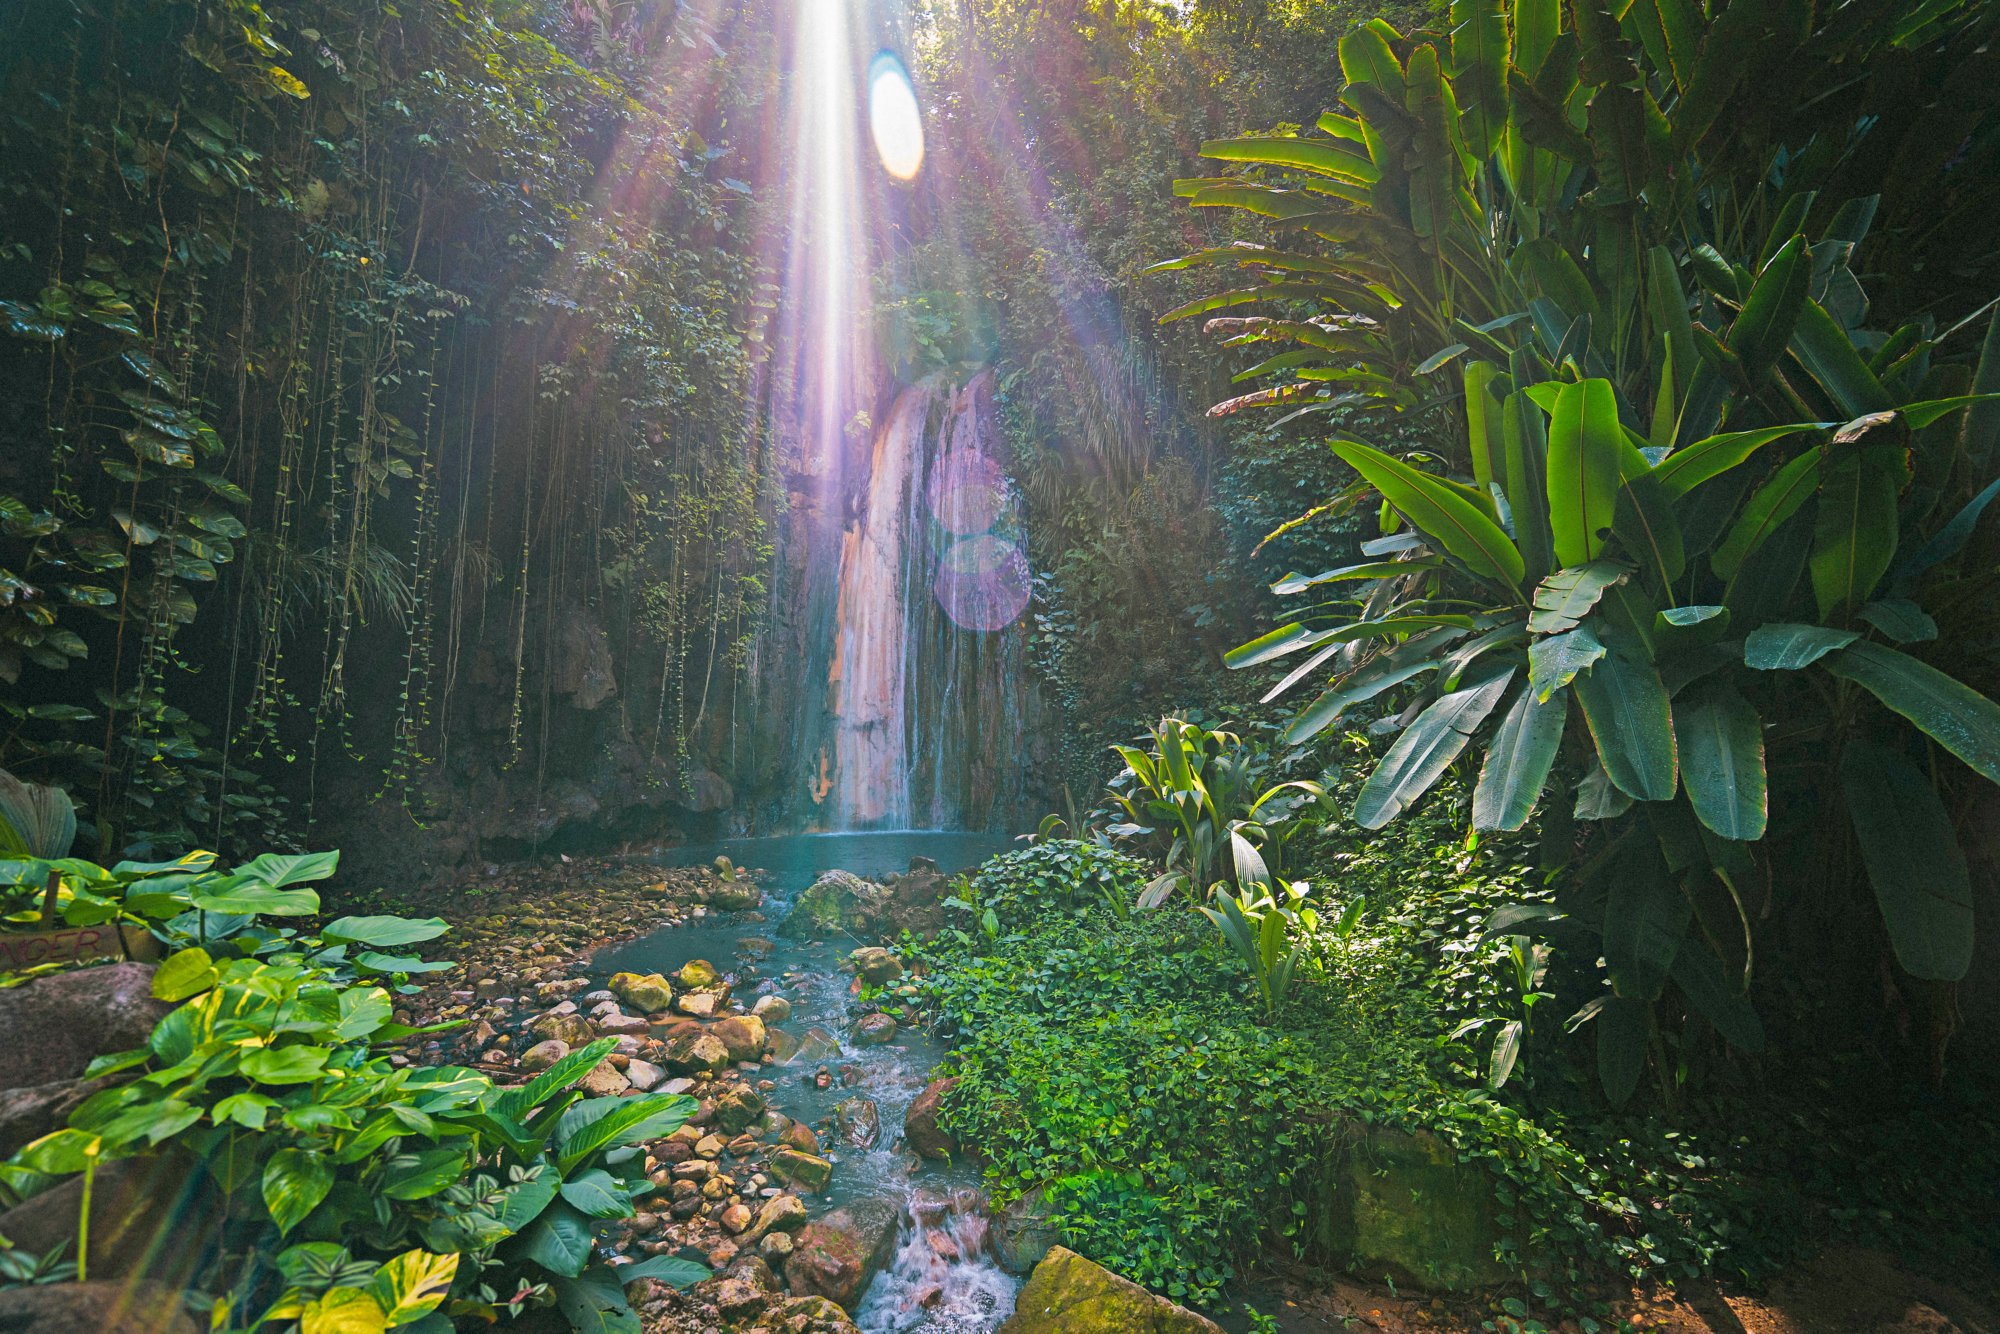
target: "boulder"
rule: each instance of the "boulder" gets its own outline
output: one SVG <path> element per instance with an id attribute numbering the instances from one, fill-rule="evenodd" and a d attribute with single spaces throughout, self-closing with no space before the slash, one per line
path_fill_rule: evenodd
<path id="1" fill-rule="evenodd" d="M 667 979 L 658 973 L 642 974 L 621 971 L 610 979 L 609 988 L 617 998 L 641 1013 L 649 1014 L 667 1011 L 671 1006 L 673 999 L 673 988 Z"/>
<path id="2" fill-rule="evenodd" d="M 600 1035 L 613 1036 L 642 1036 L 650 1032 L 650 1024 L 642 1017 L 620 1014 L 606 1014 L 595 1021 L 595 1026 Z"/>
<path id="3" fill-rule="evenodd" d="M 607 1059 L 599 1064 L 577 1081 L 575 1086 L 593 1097 L 619 1097 L 631 1087 L 629 1079 Z"/>
<path id="4" fill-rule="evenodd" d="M 795 900 L 793 907 L 779 928 L 779 933 L 789 938 L 804 939 L 844 932 L 860 935 L 869 934 L 869 923 L 880 914 L 889 894 L 883 887 L 844 870 L 831 870 L 821 876 Z"/>
<path id="5" fill-rule="evenodd" d="M 785 1033 L 789 1050 L 781 1053 L 773 1046 L 773 1063 L 789 1066 L 796 1065 L 813 1065 L 837 1056 L 840 1050 L 838 1039 L 828 1030 L 817 1025 L 806 1030 L 804 1034 L 795 1039 Z M 772 1033 L 774 1039 L 779 1035 Z"/>
<path id="6" fill-rule="evenodd" d="M 763 891 L 751 881 L 740 879 L 725 879 L 710 884 L 707 889 L 707 902 L 715 908 L 726 911 L 747 911 L 759 907 L 763 900 Z"/>
<path id="7" fill-rule="evenodd" d="M 758 1212 L 749 1234 L 749 1240 L 756 1241 L 773 1232 L 791 1233 L 804 1226 L 808 1214 L 805 1205 L 795 1194 L 780 1194 L 765 1202 Z"/>
<path id="8" fill-rule="evenodd" d="M 631 1059 L 625 1071 L 625 1076 L 633 1088 L 642 1093 L 650 1092 L 659 1087 L 666 1079 L 666 1072 L 658 1066 L 640 1059 Z"/>
<path id="9" fill-rule="evenodd" d="M 709 1030 L 728 1050 L 734 1061 L 760 1061 L 765 1053 L 768 1037 L 764 1021 L 752 1015 L 738 1015 L 722 1019 Z"/>
<path id="10" fill-rule="evenodd" d="M 13 1334 L 176 1334 L 196 1334 L 197 1325 L 184 1311 L 177 1292 L 161 1284 L 103 1280 L 80 1284 L 68 1283 L 14 1287 L 0 1292 L 0 1329 Z"/>
<path id="11" fill-rule="evenodd" d="M 732 786 L 724 777 L 707 768 L 696 768 L 685 775 L 685 795 L 679 803 L 687 810 L 700 814 L 708 814 L 728 809 L 736 801 Z"/>
<path id="12" fill-rule="evenodd" d="M 117 1159 L 98 1167 L 92 1184 L 89 1235 L 89 1273 L 100 1279 L 150 1278 L 180 1287 L 188 1277 L 207 1236 L 220 1220 L 215 1204 L 204 1188 L 207 1178 L 176 1156 Z M 78 1174 L 0 1214 L 0 1236 L 38 1256 L 67 1243 L 73 1259 L 83 1196 L 83 1177 Z M 15 1328 L 0 1320 L 0 1331 Z"/>
<path id="13" fill-rule="evenodd" d="M 540 1038 L 557 1040 L 565 1043 L 572 1049 L 586 1045 L 597 1036 L 591 1023 L 580 1015 L 550 1013 L 536 1020 L 530 1026 L 531 1031 Z"/>
<path id="14" fill-rule="evenodd" d="M 670 1071 L 691 1075 L 704 1073 L 713 1074 L 725 1069 L 732 1063 L 729 1052 L 722 1042 L 711 1034 L 697 1031 L 680 1035 L 667 1043 L 661 1058 L 661 1064 Z"/>
<path id="15" fill-rule="evenodd" d="M 899 1027 L 894 1017 L 884 1013 L 877 1012 L 863 1016 L 855 1025 L 852 1036 L 855 1044 L 861 1046 L 883 1045 L 895 1040 Z"/>
<path id="16" fill-rule="evenodd" d="M 1037 1266 L 1018 1296 L 1014 1314 L 1000 1326 L 1001 1334 L 1222 1334 L 1221 1327 L 1199 1314 L 1175 1304 L 1061 1246 L 1055 1246 Z"/>
<path id="17" fill-rule="evenodd" d="M 783 1147 L 773 1154 L 770 1163 L 771 1171 L 778 1177 L 809 1193 L 819 1193 L 825 1190 L 832 1172 L 832 1163 L 825 1158 Z"/>
<path id="18" fill-rule="evenodd" d="M 881 1130 L 879 1109 L 874 1100 L 864 1095 L 855 1095 L 839 1101 L 835 1107 L 836 1125 L 841 1142 L 857 1149 L 866 1150 L 874 1147 L 879 1140 Z"/>
<path id="19" fill-rule="evenodd" d="M 534 1073 L 547 1069 L 571 1053 L 569 1044 L 559 1039 L 548 1039 L 535 1044 L 522 1053 L 519 1064 L 523 1070 Z"/>
<path id="20" fill-rule="evenodd" d="M 785 1274 L 790 1289 L 795 1295 L 820 1296 L 851 1310 L 877 1272 L 890 1260 L 902 1210 L 884 1201 L 865 1200 L 834 1211 L 796 1234 L 794 1249 L 785 1262 Z"/>
<path id="21" fill-rule="evenodd" d="M 992 1245 L 997 1261 L 1010 1273 L 1024 1275 L 1033 1270 L 1061 1239 L 1060 1232 L 1050 1219 L 1048 1208 L 1042 1193 L 1037 1188 L 1009 1203 L 993 1219 L 991 1230 Z"/>
<path id="22" fill-rule="evenodd" d="M 9 1157 L 29 1143 L 66 1125 L 71 1112 L 95 1093 L 112 1085 L 112 1079 L 65 1079 L 29 1087 L 0 1089 L 0 1158 Z"/>
<path id="23" fill-rule="evenodd" d="M 152 966 L 134 963 L 121 963 L 40 977 L 21 986 L 0 991 L 0 1071 L 7 1087 L 28 1087 L 79 1077 L 95 1056 L 144 1046 L 154 1027 L 174 1006 L 155 1000 L 151 994 Z"/>
<path id="24" fill-rule="evenodd" d="M 792 1122 L 779 1133 L 779 1141 L 786 1147 L 800 1153 L 816 1156 L 820 1155 L 821 1148 L 816 1135 L 809 1126 L 799 1122 Z"/>
<path id="25" fill-rule="evenodd" d="M 877 946 L 867 946 L 854 950 L 850 955 L 850 966 L 858 977 L 866 983 L 879 986 L 900 979 L 905 973 L 903 961 L 887 949 Z"/>
<path id="26" fill-rule="evenodd" d="M 949 1159 L 957 1156 L 959 1150 L 955 1140 L 939 1123 L 943 1097 L 957 1084 L 956 1077 L 933 1080 L 911 1103 L 906 1111 L 904 1132 L 905 1140 L 920 1157 L 935 1160 Z"/>
<path id="27" fill-rule="evenodd" d="M 792 1006 L 783 996 L 767 995 L 758 999 L 752 1009 L 752 1014 L 767 1024 L 781 1023 L 790 1019 Z"/>

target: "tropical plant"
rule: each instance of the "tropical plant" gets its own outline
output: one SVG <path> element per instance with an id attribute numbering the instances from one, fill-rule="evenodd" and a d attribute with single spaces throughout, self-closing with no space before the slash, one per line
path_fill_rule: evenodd
<path id="1" fill-rule="evenodd" d="M 1267 1022 L 1290 992 L 1298 964 L 1306 948 L 1305 939 L 1318 929 L 1318 912 L 1306 903 L 1312 887 L 1304 881 L 1288 881 L 1273 877 L 1254 848 L 1238 833 L 1229 835 L 1239 888 L 1234 892 L 1218 885 L 1213 908 L 1201 904 L 1199 910 L 1213 923 L 1224 941 L 1255 979 Z"/>
<path id="2" fill-rule="evenodd" d="M 1489 1056 L 1487 1083 L 1496 1090 L 1508 1083 L 1530 1038 L 1535 1004 L 1554 997 L 1543 989 L 1551 953 L 1550 947 L 1524 935 L 1505 937 L 1498 963 L 1516 1006 L 1516 1014 L 1478 1016 L 1462 1022 L 1449 1036 L 1453 1041 L 1491 1025 L 1496 1025 Z"/>
<path id="3" fill-rule="evenodd" d="M 454 1067 L 398 1067 L 384 1048 L 429 1031 L 393 1022 L 389 982 L 446 964 L 386 953 L 437 938 L 445 923 L 389 916 L 339 917 L 312 934 L 261 922 L 314 914 L 319 898 L 306 884 L 333 873 L 337 854 L 263 858 L 223 875 L 206 852 L 165 865 L 100 868 L 65 862 L 61 873 L 80 882 L 67 910 L 97 913 L 108 903 L 178 946 L 154 973 L 153 995 L 174 1005 L 141 1048 L 99 1056 L 86 1073 L 115 1082 L 77 1107 L 66 1127 L 31 1143 L 0 1169 L 0 1187 L 17 1199 L 82 1173 L 85 1193 L 101 1164 L 124 1157 L 173 1157 L 204 1196 L 194 1215 L 214 1219 L 217 1258 L 196 1280 L 213 1299 L 215 1329 L 448 1328 L 449 1316 L 487 1319 L 553 1301 L 578 1329 L 637 1331 L 621 1283 L 643 1276 L 684 1284 L 706 1275 L 700 1267 L 666 1257 L 614 1272 L 594 1257 L 594 1220 L 632 1216 L 634 1196 L 649 1190 L 640 1143 L 674 1131 L 696 1110 L 688 1097 L 589 1098 L 573 1085 L 611 1054 L 611 1038 L 583 1047 L 519 1087 L 500 1089 L 478 1071 Z M 88 1278 L 88 1208 L 80 1214 L 76 1278 Z"/>
<path id="4" fill-rule="evenodd" d="M 1988 503 L 2000 415 L 2000 322 L 1976 365 L 1960 346 L 1970 317 L 1943 329 L 1927 314 L 1876 330 L 1856 263 L 1877 219 L 1910 217 L 1913 199 L 1857 196 L 1829 208 L 1813 187 L 1850 181 L 1881 127 L 1872 88 L 1855 100 L 1815 94 L 1863 57 L 1952 77 L 1993 20 L 1975 8 L 1885 5 L 1783 28 L 1788 66 L 1745 37 L 1777 23 L 1776 11 L 1739 0 L 1704 17 L 1687 5 L 1644 2 L 1617 18 L 1590 5 L 1464 2 L 1446 44 L 1371 24 L 1342 41 L 1345 110 L 1321 118 L 1326 137 L 1228 140 L 1207 150 L 1282 177 L 1183 183 L 1195 203 L 1245 208 L 1285 222 L 1309 241 L 1299 250 L 1207 252 L 1174 263 L 1247 265 L 1268 281 L 1184 306 L 1183 315 L 1265 301 L 1325 303 L 1307 318 L 1228 317 L 1233 342 L 1296 345 L 1244 373 L 1285 380 L 1216 409 L 1276 402 L 1414 411 L 1462 424 L 1399 456 L 1352 438 L 1332 447 L 1363 479 L 1341 501 L 1381 498 L 1384 535 L 1362 547 L 1368 562 L 1278 581 L 1276 592 L 1355 588 L 1229 655 L 1237 668 L 1317 649 L 1271 696 L 1330 666 L 1333 684 L 1293 719 L 1287 740 L 1307 740 L 1355 705 L 1397 689 L 1423 691 L 1355 801 L 1358 823 L 1380 828 L 1422 797 L 1492 718 L 1472 807 L 1475 830 L 1521 829 L 1552 782 L 1576 796 L 1544 811 L 1544 841 L 1556 863 L 1567 858 L 1570 820 L 1605 823 L 1557 907 L 1533 906 L 1493 928 L 1507 934 L 1556 922 L 1597 935 L 1613 989 L 1590 1006 L 1606 1090 L 1621 1101 L 1638 1081 L 1668 982 L 1733 1045 L 1758 1048 L 1764 1030 L 1746 995 L 1757 956 L 1747 887 L 1782 870 L 1766 848 L 1771 775 L 1846 797 L 1843 806 L 1898 963 L 1915 978 L 1954 981 L 1971 960 L 1971 894 L 1951 815 L 1973 775 L 2000 781 L 2000 710 L 1958 678 L 1991 669 L 1951 620 L 1996 574 L 1967 549 Z M 1896 133 L 1950 134 L 1929 105 L 1881 108 Z M 1992 174 L 1948 175 L 1953 223 L 1974 232 L 1991 221 L 1958 212 L 1959 191 L 1985 198 Z M 1955 124 L 1990 125 L 1993 99 L 1979 96 Z M 1818 831 L 1822 850 L 1851 846 L 1838 828 Z M 1995 147 L 1987 135 L 1966 149 L 1980 163 Z M 1894 254 L 1895 232 L 1867 254 Z"/>
<path id="5" fill-rule="evenodd" d="M 1262 788 L 1268 759 L 1231 732 L 1208 729 L 1184 719 L 1168 717 L 1151 729 L 1149 750 L 1123 744 L 1112 747 L 1127 766 L 1108 786 L 1108 799 L 1117 818 L 1103 826 L 1105 836 L 1147 849 L 1166 869 L 1141 895 L 1141 907 L 1156 907 L 1182 886 L 1202 895 L 1234 863 L 1229 854 L 1233 836 L 1255 844 L 1265 861 L 1282 869 L 1285 844 L 1306 824 L 1299 816 L 1327 801 L 1324 787 L 1310 780 L 1287 780 Z"/>

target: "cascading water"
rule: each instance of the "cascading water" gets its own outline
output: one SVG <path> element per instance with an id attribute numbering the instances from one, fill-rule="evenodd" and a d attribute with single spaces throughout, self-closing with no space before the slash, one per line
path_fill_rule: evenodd
<path id="1" fill-rule="evenodd" d="M 814 758 L 821 821 L 834 828 L 1001 828 L 1020 819 L 1027 806 L 1026 722 L 1030 701 L 1017 623 L 1029 600 L 1029 575 L 1016 503 L 1005 473 L 993 402 L 994 377 L 987 371 L 957 390 L 935 377 L 901 390 L 871 445 L 868 472 L 841 537 L 833 653 L 828 671 L 831 752 Z"/>

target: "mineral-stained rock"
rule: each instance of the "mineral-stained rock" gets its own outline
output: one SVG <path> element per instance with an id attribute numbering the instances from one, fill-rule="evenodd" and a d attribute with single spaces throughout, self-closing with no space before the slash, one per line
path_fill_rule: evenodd
<path id="1" fill-rule="evenodd" d="M 1050 1220 L 1048 1206 L 1040 1191 L 1035 1189 L 1009 1203 L 993 1220 L 990 1234 L 995 1255 L 1003 1268 L 1014 1274 L 1029 1274 L 1060 1239 L 1060 1232 Z"/>
<path id="2" fill-rule="evenodd" d="M 1169 1301 L 1059 1245 L 1038 1264 L 1017 1298 L 1015 1314 L 1001 1326 L 1002 1334 L 1222 1334 L 1221 1328 L 1205 1317 Z"/>
<path id="3" fill-rule="evenodd" d="M 545 1070 L 569 1054 L 571 1046 L 560 1039 L 548 1039 L 535 1044 L 522 1053 L 520 1064 L 523 1070 L 533 1073 Z"/>
<path id="4" fill-rule="evenodd" d="M 64 1079 L 30 1087 L 0 1089 L 0 1156 L 10 1156 L 29 1143 L 64 1126 L 77 1106 L 97 1092 L 111 1085 L 111 1080 Z"/>
<path id="5" fill-rule="evenodd" d="M 830 934 L 843 930 L 859 933 L 866 931 L 869 921 L 878 914 L 889 895 L 882 887 L 843 870 L 833 870 L 825 873 L 797 898 L 791 911 L 779 928 L 780 934 L 789 938 L 802 939 Z"/>
<path id="6" fill-rule="evenodd" d="M 810 1127 L 802 1123 L 794 1122 L 783 1129 L 780 1133 L 780 1141 L 784 1146 L 800 1153 L 816 1156 L 820 1154 L 821 1148 L 817 1137 Z"/>
<path id="7" fill-rule="evenodd" d="M 707 1019 L 713 1017 L 721 1003 L 721 998 L 714 992 L 690 992 L 677 998 L 675 1008 L 682 1013 L 698 1019 Z"/>
<path id="8" fill-rule="evenodd" d="M 771 1169 L 778 1177 L 812 1193 L 823 1192 L 830 1179 L 833 1164 L 824 1158 L 790 1149 L 781 1149 L 772 1155 Z"/>
<path id="9" fill-rule="evenodd" d="M 670 1008 L 673 997 L 673 988 L 666 978 L 657 973 L 645 974 L 622 972 L 614 975 L 609 982 L 610 989 L 619 999 L 642 1013 L 658 1013 Z"/>
<path id="10" fill-rule="evenodd" d="M 934 1080 L 913 1100 L 906 1111 L 904 1139 L 918 1155 L 927 1159 L 947 1159 L 957 1156 L 958 1146 L 952 1136 L 942 1128 L 939 1120 L 942 1098 L 958 1083 L 954 1077 Z"/>
<path id="11" fill-rule="evenodd" d="M 776 1311 L 767 1313 L 766 1322 L 778 1334 L 860 1334 L 859 1329 L 848 1318 L 840 1306 L 822 1297 L 805 1296 L 792 1298 Z"/>
<path id="12" fill-rule="evenodd" d="M 727 1068 L 732 1063 L 728 1051 L 722 1042 L 711 1034 L 699 1031 L 681 1035 L 666 1044 L 661 1063 L 669 1070 L 684 1074 L 715 1073 Z"/>
<path id="13" fill-rule="evenodd" d="M 726 1230 L 732 1234 L 740 1234 L 750 1226 L 754 1217 L 751 1210 L 745 1205 L 739 1202 L 726 1206 L 718 1220 Z"/>
<path id="14" fill-rule="evenodd" d="M 586 1045 L 595 1038 L 596 1033 L 589 1021 L 576 1014 L 557 1014 L 551 1013 L 536 1020 L 530 1025 L 531 1031 L 541 1038 L 559 1040 L 574 1048 Z"/>
<path id="15" fill-rule="evenodd" d="M 784 1264 L 787 1281 L 793 1294 L 824 1297 L 850 1309 L 892 1254 L 901 1210 L 885 1201 L 864 1199 L 809 1224 L 795 1236 L 795 1248 Z"/>
<path id="16" fill-rule="evenodd" d="M 762 1059 L 767 1045 L 768 1033 L 764 1022 L 753 1015 L 735 1015 L 718 1021 L 709 1031 L 729 1049 L 732 1059 L 740 1061 L 757 1061 Z"/>
<path id="17" fill-rule="evenodd" d="M 805 1224 L 807 1213 L 804 1203 L 793 1194 L 781 1194 L 765 1202 L 758 1212 L 748 1238 L 754 1241 L 774 1232 L 793 1232 Z"/>
<path id="18" fill-rule="evenodd" d="M 856 1024 L 853 1031 L 853 1041 L 860 1046 L 882 1045 L 894 1041 L 899 1027 L 894 1017 L 884 1013 L 877 1012 L 863 1016 Z"/>
<path id="19" fill-rule="evenodd" d="M 706 960 L 692 960 L 680 967 L 674 978 L 681 988 L 689 990 L 709 990 L 721 985 L 721 976 L 718 970 Z"/>
<path id="20" fill-rule="evenodd" d="M 745 911 L 756 908 L 762 903 L 763 893 L 755 884 L 747 880 L 738 879 L 714 882 L 708 887 L 707 900 L 710 905 L 723 911 Z"/>

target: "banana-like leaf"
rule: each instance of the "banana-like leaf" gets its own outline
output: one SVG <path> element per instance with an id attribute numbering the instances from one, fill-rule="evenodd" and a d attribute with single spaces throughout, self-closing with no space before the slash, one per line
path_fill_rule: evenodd
<path id="1" fill-rule="evenodd" d="M 1420 472 L 1385 453 L 1354 441 L 1336 440 L 1331 449 L 1375 487 L 1408 520 L 1476 574 L 1518 590 L 1526 568 L 1520 552 L 1491 518 L 1441 479 Z"/>
<path id="2" fill-rule="evenodd" d="M 1861 640 L 1825 658 L 1827 669 L 1868 689 L 1888 708 L 1898 713 L 1991 782 L 2000 783 L 2000 706 L 1957 680 L 1911 656 L 1879 644 Z"/>
<path id="3" fill-rule="evenodd" d="M 1475 831 L 1519 830 L 1534 811 L 1559 748 L 1568 710 L 1568 692 L 1557 688 L 1546 701 L 1539 699 L 1531 683 L 1523 686 L 1495 733 L 1482 766 L 1474 796 L 1472 816 Z"/>
<path id="4" fill-rule="evenodd" d="M 1199 150 L 1203 157 L 1219 160 L 1300 169 L 1359 184 L 1368 184 L 1380 179 L 1380 169 L 1364 155 L 1356 152 L 1343 141 L 1291 137 L 1257 136 L 1204 142 Z"/>
<path id="5" fill-rule="evenodd" d="M 1728 345 L 1742 363 L 1744 373 L 1752 385 L 1760 384 L 1784 351 L 1806 302 L 1813 266 L 1804 235 L 1794 235 L 1774 254 L 1762 270 L 1729 333 Z"/>
<path id="6" fill-rule="evenodd" d="M 1607 650 L 1589 625 L 1580 625 L 1567 633 L 1547 637 L 1532 644 L 1529 651 L 1530 674 L 1529 687 L 1539 700 L 1547 701 L 1555 691 L 1564 687 L 1604 657 Z"/>
<path id="7" fill-rule="evenodd" d="M 1915 602 L 1906 598 L 1885 598 L 1862 605 L 1856 615 L 1899 644 L 1926 642 L 1939 638 L 1938 623 Z"/>
<path id="8" fill-rule="evenodd" d="M 1898 541 L 1898 498 L 1903 472 L 1900 446 L 1865 444 L 1838 451 L 1822 469 L 1823 483 L 1816 516 L 1814 540 L 1809 566 L 1821 618 L 1853 608 L 1870 596 L 1891 564 Z"/>
<path id="9" fill-rule="evenodd" d="M 1596 1033 L 1596 1055 L 1601 1086 L 1612 1106 L 1622 1106 L 1633 1095 L 1645 1067 L 1650 1007 L 1643 1001 L 1613 995 L 1606 998 L 1597 1016 Z"/>
<path id="10" fill-rule="evenodd" d="M 1632 844 L 1615 861 L 1608 884 L 1603 929 L 1604 958 L 1614 989 L 1620 997 L 1649 1001 L 1657 998 L 1670 974 L 1694 913 L 1690 900 L 1670 878 L 1654 847 L 1642 840 Z"/>
<path id="11" fill-rule="evenodd" d="M 1849 336 L 1818 302 L 1808 298 L 1803 304 L 1791 337 L 1790 349 L 1850 419 L 1895 408 L 1892 397 L 1861 357 Z"/>
<path id="12" fill-rule="evenodd" d="M 1672 979 L 1694 1006 L 1729 1043 L 1752 1054 L 1764 1048 L 1764 1031 L 1755 1010 L 1739 985 L 1730 978 L 1722 963 L 1706 943 L 1696 936 L 1684 940 L 1675 957 Z"/>
<path id="13" fill-rule="evenodd" d="M 1371 698 L 1385 690 L 1436 668 L 1437 662 L 1421 660 L 1390 666 L 1377 670 L 1364 669 L 1338 686 L 1323 693 L 1290 721 L 1281 738 L 1285 745 L 1296 745 L 1310 739 L 1335 721 L 1347 707 Z"/>
<path id="14" fill-rule="evenodd" d="M 56 786 L 25 783 L 6 771 L 0 769 L 0 854 L 55 860 L 69 856 L 77 825 L 74 803 L 64 790 Z"/>
<path id="15" fill-rule="evenodd" d="M 1678 764 L 1669 697 L 1653 663 L 1621 651 L 1616 645 L 1587 672 L 1576 678 L 1575 689 L 1604 769 L 1616 788 L 1641 801 L 1671 800 L 1677 786 Z"/>
<path id="16" fill-rule="evenodd" d="M 1799 623 L 1770 623 L 1756 629 L 1745 639 L 1744 654 L 1746 665 L 1757 670 L 1799 670 L 1861 638 L 1857 632 L 1837 628 Z"/>
<path id="17" fill-rule="evenodd" d="M 1420 713 L 1366 780 L 1356 800 L 1355 819 L 1362 827 L 1372 829 L 1385 826 L 1430 788 L 1462 751 L 1477 728 L 1499 702 L 1515 672 L 1510 668 L 1480 683 L 1440 697 Z"/>
<path id="18" fill-rule="evenodd" d="M 1554 564 L 1549 520 L 1546 469 L 1547 446 L 1544 415 L 1525 389 L 1509 394 L 1502 408 L 1502 441 L 1505 468 L 1503 482 L 1519 543 L 1528 570 L 1538 576 Z"/>
<path id="19" fill-rule="evenodd" d="M 1711 556 L 1711 567 L 1717 576 L 1726 580 L 1733 578 L 1751 554 L 1817 491 L 1824 455 L 1813 450 L 1790 461 L 1753 494 L 1722 544 Z"/>
<path id="20" fill-rule="evenodd" d="M 1528 630 L 1542 634 L 1559 634 L 1574 628 L 1598 602 L 1606 589 L 1630 575 L 1630 567 L 1616 561 L 1600 560 L 1581 566 L 1567 567 L 1543 578 L 1533 594 L 1534 610 L 1528 619 Z"/>
<path id="21" fill-rule="evenodd" d="M 1703 825 L 1721 837 L 1744 842 L 1763 838 L 1767 819 L 1767 783 L 1761 719 L 1753 706 L 1732 688 L 1724 687 L 1681 698 L 1674 709 L 1674 729 L 1681 755 L 1681 773 L 1691 806 Z"/>
<path id="22" fill-rule="evenodd" d="M 1463 377 L 1469 448 L 1476 485 L 1481 494 L 1490 496 L 1494 486 L 1505 479 L 1505 451 L 1502 405 L 1488 389 L 1502 373 L 1490 361 L 1474 360 L 1465 367 Z"/>
<path id="23" fill-rule="evenodd" d="M 1974 914 L 1968 869 L 1949 816 L 1923 770 L 1901 753 L 1862 739 L 1849 740 L 1841 758 L 1841 778 L 1848 810 L 1899 966 L 1915 977 L 1950 982 L 1963 978 L 1971 962 L 1974 942 Z"/>
<path id="24" fill-rule="evenodd" d="M 1795 423 L 1711 436 L 1674 451 L 1654 467 L 1653 474 L 1672 496 L 1681 496 L 1700 484 L 1741 464 L 1766 445 L 1801 432 L 1830 428 L 1831 423 Z"/>
<path id="25" fill-rule="evenodd" d="M 1625 443 L 1612 386 L 1605 380 L 1591 379 L 1561 386 L 1548 427 L 1547 484 L 1550 525 L 1555 556 L 1565 566 L 1583 565 L 1597 558 L 1612 527 L 1620 485 L 1620 446 Z"/>

